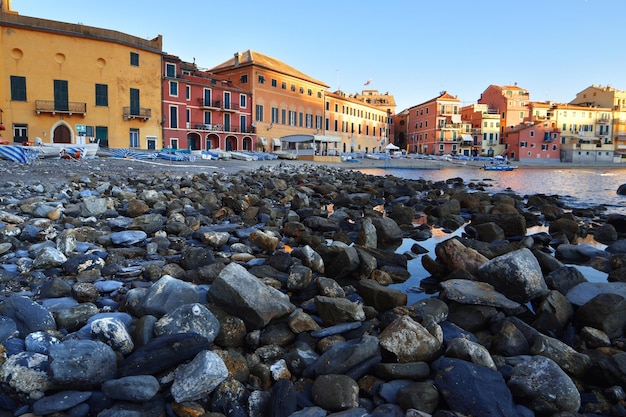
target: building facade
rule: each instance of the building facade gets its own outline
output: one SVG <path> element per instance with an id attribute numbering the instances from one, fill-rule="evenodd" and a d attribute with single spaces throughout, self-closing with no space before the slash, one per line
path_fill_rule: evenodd
<path id="1" fill-rule="evenodd" d="M 461 109 L 462 118 L 463 122 L 469 125 L 470 131 L 468 132 L 471 137 L 472 146 L 471 147 L 471 156 L 484 156 L 491 157 L 504 154 L 505 148 L 503 137 L 500 133 L 500 116 L 496 110 L 492 109 L 486 104 L 472 104 Z"/>
<path id="2" fill-rule="evenodd" d="M 102 147 L 156 149 L 161 145 L 161 58 L 162 40 L 160 35 L 150 41 L 115 31 L 24 16 L 3 11 L 0 15 L 0 33 L 2 80 L 0 84 L 2 96 L 0 103 L 4 125 L 8 128 L 4 136 L 20 143 L 84 143 L 88 141 L 98 141 Z"/>
<path id="3" fill-rule="evenodd" d="M 242 53 L 236 52 L 232 58 L 211 69 L 210 72 L 218 75 L 251 94 L 253 102 L 252 114 L 259 145 L 268 150 L 278 150 L 281 146 L 280 137 L 294 135 L 310 135 L 331 136 L 339 139 L 331 142 L 330 153 L 377 149 L 389 141 L 389 109 L 396 100 L 387 95 L 385 103 L 376 95 L 348 95 L 340 91 L 332 93 L 327 91 L 329 86 L 325 83 L 315 79 L 276 59 L 254 51 L 248 50 Z"/>
<path id="4" fill-rule="evenodd" d="M 195 63 L 184 62 L 174 55 L 164 55 L 163 60 L 163 145 L 168 148 L 198 151 L 213 149 L 220 149 L 229 151 L 244 150 L 255 150 L 257 146 L 257 136 L 252 125 L 252 106 L 250 94 L 223 77 L 198 69 Z"/>
<path id="5" fill-rule="evenodd" d="M 529 92 L 525 89 L 521 88 L 516 85 L 508 86 L 490 85 L 484 91 L 478 101 L 479 104 L 485 104 L 491 109 L 500 115 L 500 133 L 501 137 L 505 137 L 507 130 L 516 128 L 521 123 L 528 117 L 528 104 L 530 100 Z"/>
<path id="6" fill-rule="evenodd" d="M 467 133 L 470 129 L 464 125 L 461 116 L 461 101 L 456 97 L 444 91 L 437 97 L 407 109 L 405 127 L 408 151 L 412 153 L 435 155 L 452 154 L 469 154 L 473 141 Z"/>
<path id="7" fill-rule="evenodd" d="M 570 102 L 570 104 L 576 104 L 585 106 L 600 107 L 611 109 L 611 136 L 614 147 L 617 153 L 626 157 L 626 91 L 621 90 L 608 86 L 597 86 L 593 85 L 583 90 L 577 94 L 575 99 Z"/>

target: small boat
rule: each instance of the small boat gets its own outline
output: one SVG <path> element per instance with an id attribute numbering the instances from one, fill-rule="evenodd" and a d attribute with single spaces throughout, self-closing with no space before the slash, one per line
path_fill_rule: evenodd
<path id="1" fill-rule="evenodd" d="M 297 154 L 285 151 L 277 151 L 273 153 L 278 156 L 278 159 L 295 160 L 297 159 Z"/>
<path id="2" fill-rule="evenodd" d="M 252 155 L 242 152 L 238 152 L 230 151 L 231 158 L 234 159 L 247 161 L 251 161 L 259 159 L 256 156 Z"/>
<path id="3" fill-rule="evenodd" d="M 494 165 L 484 165 L 481 169 L 485 170 L 486 171 L 513 171 L 513 170 L 517 169 L 517 166 L 507 165 L 500 165 L 496 164 Z"/>

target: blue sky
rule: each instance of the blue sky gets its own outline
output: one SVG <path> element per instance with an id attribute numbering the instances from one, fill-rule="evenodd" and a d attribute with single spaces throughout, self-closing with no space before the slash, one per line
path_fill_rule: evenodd
<path id="1" fill-rule="evenodd" d="M 506 85 L 515 83 L 529 90 L 532 101 L 570 102 L 580 90 L 592 85 L 609 85 L 626 91 L 626 33 L 623 29 L 623 19 L 626 9 L 625 0 L 529 0 L 525 1 L 453 0 L 428 2 L 421 0 L 386 1 L 324 0 L 305 2 L 277 0 L 224 2 L 210 1 L 119 0 L 101 1 L 69 0 L 12 0 L 12 9 L 23 15 L 113 29 L 147 39 L 163 34 L 163 50 L 187 61 L 195 60 L 200 68 L 210 68 L 230 58 L 235 52 L 251 49 L 276 58 L 329 85 L 331 90 L 339 88 L 348 93 L 360 92 L 368 79 L 373 80 L 368 87 L 395 95 L 398 111 L 433 98 L 444 90 L 459 97 L 464 104 L 475 103 L 490 84 Z"/>

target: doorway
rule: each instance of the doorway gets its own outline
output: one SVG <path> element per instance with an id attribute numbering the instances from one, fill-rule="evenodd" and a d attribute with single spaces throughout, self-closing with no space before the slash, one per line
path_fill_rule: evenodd
<path id="1" fill-rule="evenodd" d="M 53 134 L 53 143 L 71 143 L 71 133 L 68 127 L 64 125 L 59 125 L 54 129 Z"/>

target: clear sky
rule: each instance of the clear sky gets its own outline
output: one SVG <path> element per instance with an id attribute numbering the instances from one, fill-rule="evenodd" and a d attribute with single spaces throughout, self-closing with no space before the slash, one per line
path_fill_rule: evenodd
<path id="1" fill-rule="evenodd" d="M 626 4 L 625 0 L 449 0 L 437 1 L 411 0 L 317 0 L 313 1 L 259 0 L 216 1 L 112 0 L 108 1 L 66 0 L 12 0 L 12 9 L 23 15 L 118 30 L 137 37 L 150 38 L 163 35 L 163 51 L 208 69 L 230 59 L 235 52 L 250 49 L 273 57 L 329 85 L 332 91 L 339 89 L 353 94 L 367 87 L 396 96 L 397 112 L 435 97 L 444 90 L 459 97 L 464 104 L 475 103 L 490 84 L 507 85 L 514 84 L 527 89 L 532 101 L 570 102 L 580 90 L 592 85 L 609 85 L 626 91 L 626 33 L 623 26 Z M 364 83 L 370 79 L 372 84 L 364 88 Z"/>

